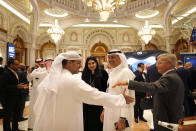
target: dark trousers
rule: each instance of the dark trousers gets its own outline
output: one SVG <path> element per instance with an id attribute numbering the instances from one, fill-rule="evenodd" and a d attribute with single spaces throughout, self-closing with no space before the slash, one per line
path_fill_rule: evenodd
<path id="1" fill-rule="evenodd" d="M 135 95 L 136 100 L 135 98 L 134 112 L 134 118 L 139 118 L 137 117 L 142 118 L 143 118 L 143 111 L 140 107 L 140 103 L 141 99 L 142 98 L 146 97 L 142 95 L 143 96 L 139 95 Z"/>
<path id="2" fill-rule="evenodd" d="M 19 110 L 19 119 L 22 118 L 23 118 L 24 109 L 25 107 L 25 103 L 27 95 L 26 93 L 22 93 L 20 99 L 21 99 L 20 102 L 19 106 L 20 104 L 19 108 L 20 112 Z"/>
<path id="3" fill-rule="evenodd" d="M 18 125 L 19 111 L 19 105 L 20 101 L 19 96 L 7 96 L 3 105 L 4 112 L 3 121 L 3 130 L 6 131 L 14 131 L 18 129 Z M 12 129 L 10 125 L 11 124 L 11 120 L 12 122 Z"/>
<path id="4" fill-rule="evenodd" d="M 102 131 L 103 129 L 103 123 L 101 123 L 100 118 L 101 112 L 102 114 L 103 107 L 94 105 L 83 104 L 83 113 L 84 131 Z"/>

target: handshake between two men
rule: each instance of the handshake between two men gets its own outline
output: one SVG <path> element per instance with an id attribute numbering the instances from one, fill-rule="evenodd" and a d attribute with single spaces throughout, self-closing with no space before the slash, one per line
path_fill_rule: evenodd
<path id="1" fill-rule="evenodd" d="M 124 97 L 126 101 L 126 104 L 130 104 L 130 103 L 134 102 L 134 98 L 131 97 L 127 95 L 126 95 L 125 91 L 126 93 L 126 88 L 124 88 L 122 94 Z M 120 83 L 118 82 L 113 86 L 111 87 L 116 88 L 114 87 L 119 86 L 121 85 L 117 83 Z"/>

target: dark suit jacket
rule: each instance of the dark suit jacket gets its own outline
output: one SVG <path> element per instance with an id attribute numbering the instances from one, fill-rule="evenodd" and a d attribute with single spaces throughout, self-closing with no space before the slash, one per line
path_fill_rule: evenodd
<path id="1" fill-rule="evenodd" d="M 148 66 L 147 73 L 147 77 L 146 81 L 149 82 L 153 82 L 157 80 L 161 77 L 161 75 L 158 71 L 156 65 L 157 64 L 155 64 L 151 65 L 149 68 Z"/>
<path id="2" fill-rule="evenodd" d="M 135 76 L 135 79 L 133 80 L 140 82 L 144 82 L 147 80 L 143 78 L 142 74 L 143 75 L 144 73 L 144 77 L 146 78 L 146 73 L 143 72 L 143 73 L 142 73 L 137 70 L 137 71 L 134 72 Z M 135 91 L 136 98 L 138 95 L 138 99 L 140 97 L 145 97 L 146 95 L 146 93 L 140 92 Z"/>
<path id="3" fill-rule="evenodd" d="M 4 91 L 3 82 L 3 76 L 4 68 L 2 67 L 0 67 L 0 98 L 4 95 Z"/>
<path id="4" fill-rule="evenodd" d="M 19 81 L 16 77 L 12 71 L 7 68 L 7 70 L 6 68 L 3 74 L 3 84 L 5 89 L 5 93 L 7 97 L 18 96 L 20 95 L 20 89 L 17 88 L 17 86 L 19 83 Z"/>
<path id="5" fill-rule="evenodd" d="M 189 68 L 188 70 L 190 74 L 191 81 L 191 85 L 190 88 L 192 92 L 195 88 L 196 90 L 196 68 L 194 67 Z"/>
<path id="6" fill-rule="evenodd" d="M 164 131 L 167 129 L 161 129 L 160 125 L 159 127 L 158 124 L 158 120 L 161 121 L 172 123 L 177 123 L 179 119 L 183 117 L 183 110 L 184 90 L 184 85 L 181 79 L 177 74 L 175 71 L 170 71 L 165 75 L 155 82 L 151 83 L 138 82 L 134 81 L 130 81 L 128 87 L 130 89 L 143 92 L 149 92 L 153 94 L 154 94 L 154 99 L 153 106 L 155 119 L 154 120 L 156 124 L 153 126 L 155 126 L 155 130 L 160 131 Z"/>
<path id="7" fill-rule="evenodd" d="M 4 69 L 3 67 L 0 67 L 0 75 L 3 73 Z"/>
<path id="8" fill-rule="evenodd" d="M 191 86 L 191 80 L 190 82 L 191 79 L 189 71 L 183 68 L 184 67 L 179 67 L 181 68 L 176 69 L 176 73 L 179 75 L 183 82 L 185 87 L 185 94 L 186 96 L 184 97 L 188 97 L 189 93 L 189 89 Z"/>

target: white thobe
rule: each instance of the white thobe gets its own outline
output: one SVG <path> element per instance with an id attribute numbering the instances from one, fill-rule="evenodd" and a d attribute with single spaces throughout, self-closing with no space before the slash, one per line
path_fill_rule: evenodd
<path id="1" fill-rule="evenodd" d="M 121 116 L 127 119 L 129 123 L 129 127 L 124 130 L 129 131 L 131 130 L 131 118 L 132 120 L 134 115 L 134 111 L 133 109 L 134 103 L 132 103 L 122 108 L 116 108 L 104 107 L 104 118 L 103 131 L 115 131 L 115 127 L 114 123 L 118 122 Z M 126 89 L 126 93 L 132 97 L 135 98 L 135 92 L 132 90 L 128 90 L 128 86 L 124 86 L 113 88 L 112 87 L 116 82 L 121 81 L 133 80 L 135 77 L 134 73 L 129 69 L 127 68 L 121 68 L 115 67 L 117 68 L 113 68 L 112 72 L 109 75 L 108 84 L 109 82 L 109 88 L 108 86 L 107 92 L 110 94 L 116 95 L 120 94 L 123 90 L 125 87 Z"/>
<path id="2" fill-rule="evenodd" d="M 28 127 L 29 128 L 33 128 L 35 120 L 35 114 L 33 110 L 34 105 L 38 96 L 38 90 L 37 88 L 38 86 L 47 75 L 48 73 L 46 69 L 47 68 L 42 68 L 40 67 L 34 70 L 33 71 L 32 73 L 28 73 L 27 76 L 27 78 L 29 82 L 32 81 L 33 81 L 33 84 L 32 89 L 30 93 L 30 97 L 29 112 Z"/>
<path id="3" fill-rule="evenodd" d="M 123 96 L 121 95 L 110 95 L 107 93 L 101 92 L 96 89 L 91 87 L 82 80 L 81 79 L 78 75 L 72 75 L 68 70 L 64 69 L 63 73 L 58 77 L 56 82 L 55 83 L 56 89 L 52 90 L 45 87 L 39 95 L 35 105 L 36 119 L 34 129 L 34 131 L 83 131 L 83 101 L 84 103 L 93 104 L 107 106 L 112 108 L 126 106 L 126 102 Z"/>

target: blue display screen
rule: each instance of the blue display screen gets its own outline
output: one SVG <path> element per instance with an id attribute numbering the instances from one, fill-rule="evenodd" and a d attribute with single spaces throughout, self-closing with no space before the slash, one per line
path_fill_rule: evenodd
<path id="1" fill-rule="evenodd" d="M 195 41 L 196 43 L 196 27 L 194 27 L 192 31 L 190 42 L 194 43 Z"/>
<path id="2" fill-rule="evenodd" d="M 189 62 L 191 62 L 193 67 L 196 67 L 196 56 L 186 56 L 184 59 L 184 63 Z"/>
<path id="3" fill-rule="evenodd" d="M 11 58 L 9 57 L 15 58 L 15 45 L 11 43 L 8 43 L 7 46 L 7 58 Z"/>
<path id="4" fill-rule="evenodd" d="M 132 57 L 128 58 L 128 60 L 127 61 L 130 66 L 130 68 L 133 72 L 137 71 L 138 67 L 137 67 L 139 63 L 144 63 L 145 67 L 146 68 L 156 63 L 156 61 L 155 56 L 151 56 L 149 57 L 148 57 L 144 59 L 137 59 Z"/>

